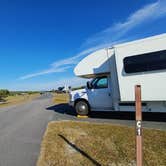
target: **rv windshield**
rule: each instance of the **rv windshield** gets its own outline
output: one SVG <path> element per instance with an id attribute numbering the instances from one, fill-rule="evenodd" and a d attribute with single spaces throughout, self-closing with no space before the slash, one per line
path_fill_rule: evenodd
<path id="1" fill-rule="evenodd" d="M 102 76 L 104 77 L 98 77 L 92 80 L 91 85 L 93 89 L 107 88 L 108 88 L 108 80 L 107 76 Z"/>

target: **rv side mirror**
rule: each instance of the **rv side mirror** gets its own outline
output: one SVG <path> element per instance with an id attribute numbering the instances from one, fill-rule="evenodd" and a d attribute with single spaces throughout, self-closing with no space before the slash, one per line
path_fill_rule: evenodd
<path id="1" fill-rule="evenodd" d="M 91 81 L 90 83 L 88 80 L 87 85 L 88 90 L 89 89 L 92 89 Z"/>

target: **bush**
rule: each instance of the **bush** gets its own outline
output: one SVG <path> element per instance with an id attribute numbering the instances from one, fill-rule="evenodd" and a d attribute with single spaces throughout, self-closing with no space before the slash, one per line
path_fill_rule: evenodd
<path id="1" fill-rule="evenodd" d="M 5 89 L 1 89 L 3 90 L 0 90 L 0 100 L 2 100 L 2 98 L 6 97 L 11 93 L 7 90 Z"/>

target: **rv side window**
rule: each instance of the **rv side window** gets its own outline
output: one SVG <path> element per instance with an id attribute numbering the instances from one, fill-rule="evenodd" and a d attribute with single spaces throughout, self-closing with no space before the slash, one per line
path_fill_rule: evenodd
<path id="1" fill-rule="evenodd" d="M 107 77 L 100 77 L 102 78 L 97 78 L 93 83 L 93 88 L 95 89 L 108 88 L 108 81 Z"/>
<path id="2" fill-rule="evenodd" d="M 162 70 L 166 69 L 166 50 L 162 50 L 164 51 L 161 51 L 149 53 L 133 56 L 128 57 L 124 58 L 123 63 L 124 61 L 124 69 L 126 73 L 130 73 L 145 72 L 158 70 Z"/>

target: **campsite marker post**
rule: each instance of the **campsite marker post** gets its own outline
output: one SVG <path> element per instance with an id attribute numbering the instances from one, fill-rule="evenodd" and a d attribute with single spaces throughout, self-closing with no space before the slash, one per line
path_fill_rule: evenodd
<path id="1" fill-rule="evenodd" d="M 136 114 L 136 162 L 137 166 L 142 166 L 143 162 L 142 141 L 142 111 L 141 96 L 141 87 L 140 85 L 136 85 L 135 88 L 135 98 Z"/>

